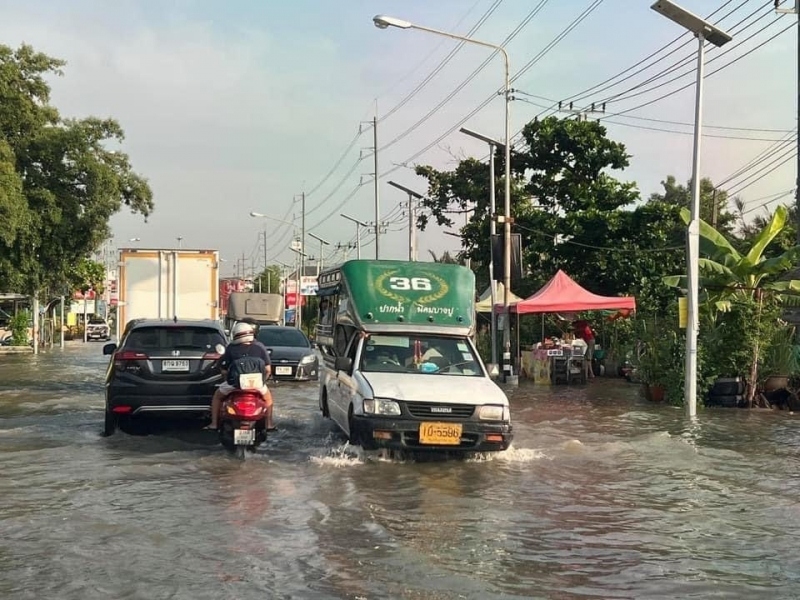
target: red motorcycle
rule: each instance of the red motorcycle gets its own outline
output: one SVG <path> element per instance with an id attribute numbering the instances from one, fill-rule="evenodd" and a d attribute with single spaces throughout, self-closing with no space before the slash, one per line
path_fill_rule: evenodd
<path id="1" fill-rule="evenodd" d="M 259 445 L 266 441 L 267 437 L 266 424 L 267 407 L 260 390 L 244 389 L 239 389 L 231 392 L 222 402 L 218 428 L 220 443 L 239 458 L 245 459 L 245 450 L 254 453 Z"/>

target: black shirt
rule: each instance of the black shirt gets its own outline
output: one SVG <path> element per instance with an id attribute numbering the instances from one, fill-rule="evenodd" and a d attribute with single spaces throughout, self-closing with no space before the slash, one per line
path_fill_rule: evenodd
<path id="1" fill-rule="evenodd" d="M 270 366 L 271 362 L 268 350 L 262 343 L 257 340 L 249 344 L 232 344 L 228 345 L 223 355 L 220 363 L 221 367 L 227 370 L 232 362 L 245 356 L 263 359 L 266 366 Z"/>

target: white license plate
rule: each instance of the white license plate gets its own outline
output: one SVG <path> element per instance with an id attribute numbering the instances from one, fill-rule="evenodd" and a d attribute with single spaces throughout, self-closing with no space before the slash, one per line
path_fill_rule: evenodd
<path id="1" fill-rule="evenodd" d="M 254 444 L 255 440 L 255 429 L 242 430 L 244 429 L 235 429 L 234 432 L 234 443 L 237 445 L 250 445 Z"/>
<path id="2" fill-rule="evenodd" d="M 189 371 L 189 360 L 162 360 L 162 372 L 170 371 L 171 372 L 184 372 Z"/>
<path id="3" fill-rule="evenodd" d="M 292 367 L 286 366 L 278 366 L 275 370 L 275 374 L 278 375 L 291 375 L 292 373 Z"/>

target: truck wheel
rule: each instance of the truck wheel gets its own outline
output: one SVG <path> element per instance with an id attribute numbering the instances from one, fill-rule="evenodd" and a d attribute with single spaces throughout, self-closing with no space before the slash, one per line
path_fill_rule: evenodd
<path id="1" fill-rule="evenodd" d="M 348 424 L 349 434 L 349 439 L 351 444 L 360 446 L 364 450 L 376 450 L 378 447 L 374 440 L 367 438 L 359 433 L 354 432 L 353 410 L 351 405 L 349 412 Z"/>
<path id="2" fill-rule="evenodd" d="M 330 414 L 328 404 L 327 394 L 326 390 L 323 390 L 320 405 L 321 410 L 323 418 L 330 418 Z"/>

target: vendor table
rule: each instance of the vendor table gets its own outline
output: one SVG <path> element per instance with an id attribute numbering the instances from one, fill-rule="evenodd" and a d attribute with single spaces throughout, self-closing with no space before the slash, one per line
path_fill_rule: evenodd
<path id="1" fill-rule="evenodd" d="M 582 346 L 561 346 L 552 348 L 539 348 L 522 353 L 522 371 L 523 375 L 534 380 L 536 384 L 582 383 L 586 383 L 586 375 L 584 365 L 584 351 Z"/>

